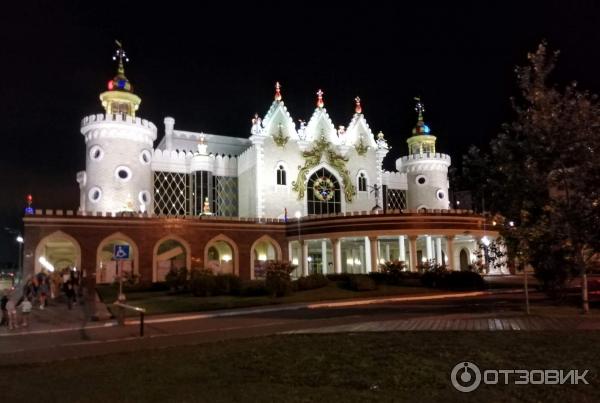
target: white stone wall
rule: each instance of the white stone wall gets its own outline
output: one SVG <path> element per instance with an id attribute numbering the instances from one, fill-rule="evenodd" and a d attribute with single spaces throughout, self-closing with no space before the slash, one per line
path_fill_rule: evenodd
<path id="1" fill-rule="evenodd" d="M 444 154 L 426 154 L 422 155 L 412 155 L 398 159 L 396 163 L 398 170 L 402 173 L 406 174 L 407 186 L 407 209 L 418 209 L 422 208 L 431 209 L 449 209 L 449 200 L 448 196 L 449 184 L 447 172 L 451 161 L 449 156 Z"/>
<path id="2" fill-rule="evenodd" d="M 81 131 L 85 138 L 86 144 L 86 160 L 85 185 L 81 187 L 86 203 L 81 208 L 91 212 L 152 211 L 153 178 L 151 166 L 153 152 L 153 142 L 156 138 L 156 127 L 150 122 L 139 118 L 133 119 L 129 117 L 123 119 L 121 115 L 100 115 L 87 116 L 82 122 Z M 118 178 L 117 171 L 121 169 L 128 173 L 127 179 Z M 148 197 L 145 203 L 141 201 L 141 192 L 147 192 Z M 93 200 L 96 194 L 100 198 Z"/>

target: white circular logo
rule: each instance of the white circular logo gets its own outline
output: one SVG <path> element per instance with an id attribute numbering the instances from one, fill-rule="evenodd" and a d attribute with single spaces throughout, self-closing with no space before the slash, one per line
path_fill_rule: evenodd
<path id="1" fill-rule="evenodd" d="M 451 374 L 451 382 L 455 389 L 461 392 L 467 393 L 475 390 L 479 387 L 482 378 L 481 373 L 477 365 L 467 361 L 460 362 L 453 367 Z"/>

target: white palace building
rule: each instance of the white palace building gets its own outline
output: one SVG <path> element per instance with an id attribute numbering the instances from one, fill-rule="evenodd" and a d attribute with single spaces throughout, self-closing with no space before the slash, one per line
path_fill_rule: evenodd
<path id="1" fill-rule="evenodd" d="M 257 278 L 266 259 L 290 260 L 298 265 L 296 276 L 310 273 L 371 272 L 386 260 L 402 260 L 414 271 L 424 261 L 442 263 L 454 270 L 466 270 L 474 261 L 478 245 L 499 236 L 485 218 L 470 211 L 450 209 L 448 171 L 452 158 L 436 151 L 436 139 L 424 121 L 422 103 L 417 102 L 417 123 L 407 140 L 409 153 L 396 159 L 396 171 L 385 171 L 381 166 L 390 149 L 383 133 L 373 133 L 357 96 L 353 115 L 346 126 L 335 126 L 327 112 L 322 90 L 317 92 L 316 107 L 310 119 L 296 123 L 285 104 L 279 82 L 275 87 L 274 99 L 263 118 L 255 115 L 248 138 L 219 135 L 178 129 L 172 116 L 164 118 L 164 136 L 157 144 L 157 126 L 137 116 L 141 100 L 126 77 L 123 64 L 124 51 L 117 50 L 118 72 L 100 97 L 104 112 L 83 118 L 80 129 L 85 141 L 86 169 L 76 174 L 80 190 L 79 211 L 37 210 L 24 218 L 26 231 L 25 267 L 29 272 L 40 271 L 44 265 L 80 267 L 98 282 L 110 282 L 114 276 L 115 260 L 111 252 L 115 245 L 128 244 L 132 252 L 122 267 L 138 273 L 144 281 L 161 281 L 170 267 L 204 267 L 219 272 L 232 272 L 244 278 Z"/>

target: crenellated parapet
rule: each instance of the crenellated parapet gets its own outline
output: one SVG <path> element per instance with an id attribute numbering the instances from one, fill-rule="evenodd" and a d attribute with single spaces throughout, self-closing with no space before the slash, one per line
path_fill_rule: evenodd
<path id="1" fill-rule="evenodd" d="M 144 143 L 148 145 L 152 145 L 157 136 L 157 129 L 155 125 L 148 120 L 121 114 L 97 114 L 87 116 L 81 120 L 81 133 L 84 135 L 86 143 L 96 139 L 107 138 L 127 139 Z"/>
<path id="2" fill-rule="evenodd" d="M 396 162 L 396 167 L 398 171 L 403 173 L 427 171 L 446 171 L 451 164 L 451 158 L 449 155 L 440 153 L 424 153 L 422 154 L 413 154 L 399 158 Z"/>

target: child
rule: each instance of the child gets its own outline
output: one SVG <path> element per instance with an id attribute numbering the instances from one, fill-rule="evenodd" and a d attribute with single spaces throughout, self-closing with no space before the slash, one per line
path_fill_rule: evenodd
<path id="1" fill-rule="evenodd" d="M 14 296 L 10 296 L 8 300 L 6 305 L 6 309 L 8 314 L 8 322 L 9 330 L 14 330 L 12 329 L 18 328 L 16 302 Z"/>
<path id="2" fill-rule="evenodd" d="M 29 316 L 31 312 L 32 308 L 32 304 L 26 296 L 25 298 L 21 304 L 22 322 L 22 326 L 24 327 L 28 327 L 29 325 Z"/>

